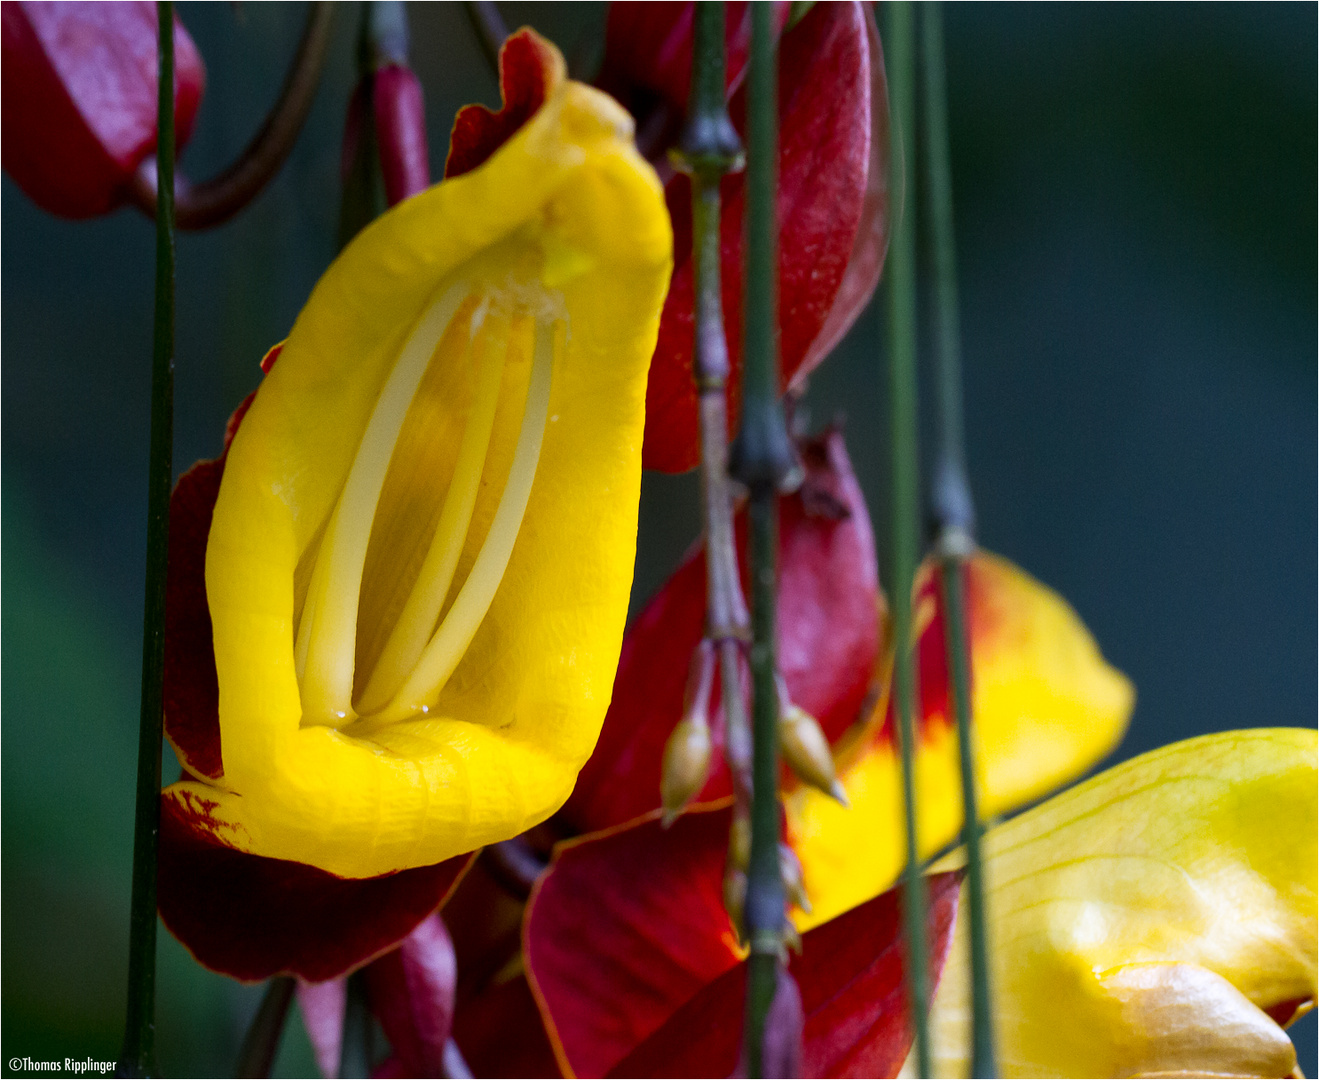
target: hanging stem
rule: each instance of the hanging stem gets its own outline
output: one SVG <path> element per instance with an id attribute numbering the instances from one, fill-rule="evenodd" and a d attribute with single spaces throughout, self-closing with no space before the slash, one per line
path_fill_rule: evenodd
<path id="1" fill-rule="evenodd" d="M 257 196 L 286 160 L 311 108 L 319 83 L 330 41 L 334 6 L 327 2 L 310 3 L 303 34 L 278 99 L 259 130 L 235 161 L 212 179 L 193 185 L 183 175 L 171 181 L 177 228 L 197 231 L 219 225 L 239 212 Z M 157 157 L 148 157 L 138 169 L 131 187 L 132 200 L 145 214 L 156 215 Z"/>
<path id="2" fill-rule="evenodd" d="M 732 455 L 732 471 L 749 489 L 750 554 L 752 591 L 752 640 L 750 659 L 753 695 L 753 770 L 750 859 L 744 922 L 751 953 L 748 964 L 745 1043 L 749 1076 L 763 1076 L 764 1029 L 782 959 L 785 922 L 785 898 L 779 863 L 778 746 L 779 697 L 776 679 L 777 493 L 794 470 L 795 461 L 779 396 L 777 333 L 777 53 L 767 4 L 753 4 L 748 108 L 747 239 L 744 405 L 742 425 Z"/>
<path id="3" fill-rule="evenodd" d="M 975 782 L 975 749 L 971 727 L 970 667 L 966 630 L 964 564 L 974 552 L 974 509 L 965 462 L 961 376 L 960 333 L 946 101 L 946 82 L 941 3 L 926 4 L 921 13 L 925 84 L 923 143 L 931 211 L 931 241 L 934 248 L 939 402 L 939 441 L 931 499 L 936 554 L 939 559 L 946 614 L 946 639 L 958 732 L 964 813 L 963 837 L 966 849 L 972 992 L 972 1076 L 997 1076 L 993 1039 L 984 888 Z"/>
<path id="4" fill-rule="evenodd" d="M 927 1018 L 929 995 L 925 887 L 919 864 L 914 726 L 915 678 L 912 653 L 912 593 L 918 546 L 916 322 L 914 199 L 907 197 L 894 231 L 886 268 L 891 425 L 892 616 L 895 639 L 894 662 L 894 693 L 900 731 L 907 846 L 903 908 L 908 984 L 915 1025 L 915 1050 L 918 1076 L 931 1076 Z M 886 4 L 888 18 L 886 50 L 894 134 L 909 146 L 914 127 L 914 36 L 911 3 L 900 0 Z M 905 172 L 908 152 L 894 160 Z M 914 192 L 904 181 L 903 192 Z"/>
<path id="5" fill-rule="evenodd" d="M 740 581 L 733 523 L 733 501 L 727 474 L 728 431 L 726 389 L 730 370 L 722 305 L 720 247 L 721 209 L 720 183 L 724 175 L 742 168 L 742 146 L 728 116 L 725 93 L 724 5 L 716 1 L 696 6 L 692 83 L 688 120 L 675 155 L 681 167 L 691 175 L 693 204 L 693 252 L 695 307 L 694 374 L 697 385 L 702 452 L 701 465 L 703 511 L 706 533 L 707 593 L 706 637 L 717 645 L 726 732 L 726 756 L 732 773 L 738 814 L 749 814 L 751 757 L 750 738 L 740 684 L 741 646 L 748 636 L 748 615 Z"/>
<path id="6" fill-rule="evenodd" d="M 274 976 L 267 984 L 262 1000 L 243 1041 L 235 1071 L 236 1076 L 242 1078 L 260 1078 L 269 1077 L 279 1046 L 286 1018 L 296 985 L 293 976 Z"/>
<path id="7" fill-rule="evenodd" d="M 131 902 L 128 984 L 124 1043 L 117 1071 L 126 1076 L 156 1076 L 155 1035 L 155 994 L 157 909 L 157 860 L 159 841 L 159 803 L 161 783 L 162 685 L 166 578 L 172 457 L 175 259 L 173 210 L 174 97 L 173 6 L 171 2 L 158 3 L 158 149 L 161 190 L 156 209 L 156 264 L 148 489 L 147 537 L 140 719 Z"/>
<path id="8" fill-rule="evenodd" d="M 467 0 L 464 7 L 486 58 L 498 79 L 499 73 L 499 53 L 509 33 L 496 4 L 491 0 Z"/>

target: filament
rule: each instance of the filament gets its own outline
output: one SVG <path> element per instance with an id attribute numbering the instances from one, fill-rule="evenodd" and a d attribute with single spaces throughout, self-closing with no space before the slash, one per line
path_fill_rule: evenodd
<path id="1" fill-rule="evenodd" d="M 537 317 L 532 364 L 524 412 L 509 474 L 488 532 L 469 573 L 451 607 L 422 652 L 410 675 L 386 709 L 372 719 L 389 721 L 406 718 L 433 705 L 473 639 L 490 606 L 507 567 L 526 510 L 539 459 L 547 418 L 556 335 L 561 325 Z"/>
<path id="2" fill-rule="evenodd" d="M 490 314 L 486 329 L 474 342 L 477 371 L 473 403 L 463 432 L 452 480 L 447 491 L 435 533 L 415 585 L 367 683 L 357 707 L 360 715 L 370 715 L 389 703 L 417 663 L 433 633 L 452 584 L 474 510 L 497 411 L 508 346 L 509 318 L 503 314 Z M 473 325 L 484 313 L 478 312 Z"/>
<path id="3" fill-rule="evenodd" d="M 448 288 L 421 317 L 403 347 L 374 408 L 322 542 L 304 608 L 294 656 L 303 656 L 300 684 L 304 722 L 338 724 L 350 717 L 356 631 L 361 581 L 372 523 L 392 454 L 411 402 L 436 348 L 468 293 L 468 285 L 464 281 Z"/>

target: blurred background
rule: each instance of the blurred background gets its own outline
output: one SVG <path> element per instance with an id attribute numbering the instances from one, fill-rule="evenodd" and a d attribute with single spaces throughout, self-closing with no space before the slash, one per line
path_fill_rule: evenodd
<path id="1" fill-rule="evenodd" d="M 947 8 L 951 122 L 962 296 L 969 452 L 984 545 L 1015 560 L 1069 599 L 1140 694 L 1121 758 L 1201 732 L 1244 726 L 1316 723 L 1316 10 L 1314 5 L 951 5 Z M 122 1025 L 140 653 L 154 230 L 135 210 L 85 224 L 58 221 L 37 210 L 6 177 L 2 183 L 2 264 L 3 760 L 3 1056 L 116 1058 Z M 227 227 L 178 238 L 176 472 L 219 451 L 225 417 L 258 380 L 257 360 L 285 333 L 335 248 L 341 125 L 352 83 L 356 4 L 343 4 L 320 97 L 290 162 L 257 202 Z M 198 179 L 219 170 L 246 143 L 275 95 L 302 26 L 303 4 L 180 4 L 180 13 L 208 63 L 208 89 L 182 166 Z M 227 1075 L 259 993 L 202 970 L 162 931 L 158 1027 L 165 1075 Z M 875 303 L 815 379 L 806 401 L 817 424 L 845 415 L 849 445 L 873 508 L 882 505 L 884 403 L 879 308 Z M 413 63 L 426 89 L 433 174 L 440 175 L 453 113 L 468 100 L 497 104 L 497 88 L 459 4 L 412 5 Z M 698 530 L 695 477 L 645 477 L 634 608 L 669 574 Z M 576 71 L 590 73 L 600 58 L 603 4 L 501 4 L 510 27 L 529 22 L 560 45 Z M 281 1076 L 313 1073 L 302 1024 L 291 1021 L 277 1067 Z M 1314 1014 L 1296 1030 L 1302 1070 L 1316 1074 Z"/>

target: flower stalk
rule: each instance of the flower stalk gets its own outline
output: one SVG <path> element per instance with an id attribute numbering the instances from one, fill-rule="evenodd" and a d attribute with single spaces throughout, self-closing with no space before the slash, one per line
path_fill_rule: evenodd
<path id="1" fill-rule="evenodd" d="M 464 6 L 483 53 L 497 78 L 499 74 L 499 54 L 503 43 L 509 34 L 507 27 L 495 3 L 491 0 L 467 0 Z"/>
<path id="2" fill-rule="evenodd" d="M 181 175 L 175 182 L 172 162 L 170 170 L 176 227 L 188 230 L 201 230 L 222 224 L 247 206 L 276 174 L 290 152 L 313 104 L 330 43 L 334 5 L 327 2 L 311 3 L 303 33 L 277 101 L 254 137 L 230 165 L 213 178 L 194 185 Z M 130 187 L 133 201 L 146 215 L 157 215 L 158 163 L 163 156 L 159 150 L 155 157 L 148 157 L 139 168 Z"/>
<path id="3" fill-rule="evenodd" d="M 747 978 L 745 1048 L 749 1076 L 765 1075 L 775 1064 L 766 1060 L 767 1022 L 778 989 L 785 939 L 785 895 L 779 860 L 778 746 L 780 707 L 776 667 L 777 495 L 795 470 L 795 461 L 778 392 L 777 317 L 777 52 L 768 5 L 753 5 L 748 104 L 747 242 L 744 401 L 742 424 L 731 457 L 731 472 L 749 489 L 749 544 L 751 589 L 752 775 L 751 840 L 744 922 L 750 953 Z"/>
<path id="4" fill-rule="evenodd" d="M 964 815 L 963 838 L 967 855 L 966 880 L 969 924 L 972 1001 L 971 1075 L 990 1077 L 997 1075 L 993 1038 L 980 825 L 977 810 L 975 752 L 971 722 L 971 695 L 964 587 L 964 563 L 974 552 L 974 509 L 965 460 L 960 335 L 946 96 L 946 79 L 941 4 L 935 2 L 922 7 L 922 33 L 924 85 L 922 140 L 930 205 L 930 234 L 935 272 L 936 344 L 939 434 L 931 496 L 932 530 L 941 576 L 946 611 L 946 639 L 958 736 Z"/>
<path id="5" fill-rule="evenodd" d="M 120 1076 L 157 1076 L 155 1041 L 156 908 L 163 711 L 162 686 L 170 492 L 172 473 L 175 260 L 174 239 L 174 77 L 173 4 L 167 0 L 158 4 L 158 120 L 159 196 L 156 200 L 156 263 L 148 488 L 147 539 L 140 719 L 130 922 L 130 941 L 125 1036 L 117 1071 Z"/>
<path id="6" fill-rule="evenodd" d="M 912 644 L 912 597 L 919 534 L 917 440 L 916 314 L 914 199 L 907 197 L 895 223 L 886 271 L 886 293 L 889 376 L 891 459 L 891 598 L 895 646 L 893 684 L 899 727 L 906 820 L 906 860 L 903 910 L 908 985 L 915 1026 L 915 1057 L 918 1075 L 931 1076 L 927 1013 L 929 998 L 928 959 L 925 932 L 926 894 L 918 855 L 916 811 L 914 706 L 916 689 Z M 914 125 L 914 31 L 911 4 L 897 0 L 887 6 L 886 58 L 895 144 L 910 146 Z M 894 155 L 894 165 L 905 174 L 908 152 Z M 913 191 L 903 179 L 902 191 Z"/>
<path id="7" fill-rule="evenodd" d="M 730 368 L 722 305 L 720 230 L 722 177 L 743 167 L 742 145 L 728 115 L 725 95 L 724 4 L 698 4 L 695 17 L 691 97 L 688 120 L 675 154 L 678 164 L 690 174 L 692 184 L 695 312 L 694 374 L 698 389 L 702 452 L 701 467 L 703 514 L 707 537 L 707 612 L 705 637 L 717 649 L 726 729 L 726 752 L 741 818 L 749 814 L 751 750 L 741 686 L 742 644 L 749 635 L 747 610 L 739 575 L 733 523 L 733 500 L 727 473 L 728 420 L 725 390 Z"/>
<path id="8" fill-rule="evenodd" d="M 296 986 L 296 981 L 292 976 L 280 975 L 268 980 L 261 1002 L 244 1038 L 234 1075 L 241 1078 L 258 1078 L 269 1077 L 280 1043 L 287 1014 Z"/>

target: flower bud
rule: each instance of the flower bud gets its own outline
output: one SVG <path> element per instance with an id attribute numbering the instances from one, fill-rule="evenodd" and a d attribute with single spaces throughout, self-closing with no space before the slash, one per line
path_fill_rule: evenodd
<path id="1" fill-rule="evenodd" d="M 712 755 L 712 742 L 708 723 L 702 710 L 697 710 L 684 717 L 671 733 L 664 750 L 661 778 L 661 794 L 663 810 L 663 823 L 667 828 L 705 783 Z"/>
<path id="2" fill-rule="evenodd" d="M 796 854 L 789 845 L 781 843 L 779 849 L 780 874 L 787 901 L 808 914 L 813 910 L 806 892 L 801 864 Z"/>
<path id="3" fill-rule="evenodd" d="M 833 758 L 828 741 L 815 718 L 795 704 L 787 703 L 780 714 L 779 729 L 781 751 L 784 758 L 800 779 L 830 795 L 846 807 L 847 801 L 845 793 L 836 776 Z"/>
<path id="4" fill-rule="evenodd" d="M 684 696 L 684 715 L 667 740 L 662 763 L 661 788 L 664 827 L 670 825 L 703 786 L 707 777 L 712 756 L 712 745 L 708 722 L 707 705 L 712 687 L 715 668 L 715 654 L 712 642 L 703 638 L 691 656 Z"/>
<path id="5" fill-rule="evenodd" d="M 0 10 L 0 97 L 3 101 L 0 148 L 4 171 L 42 208 L 61 217 L 86 218 L 109 212 L 124 202 L 135 170 L 155 150 L 157 134 L 157 12 L 153 3 L 5 3 Z M 205 83 L 205 70 L 200 55 L 179 19 L 174 20 L 176 150 L 181 149 L 189 137 Z"/>

